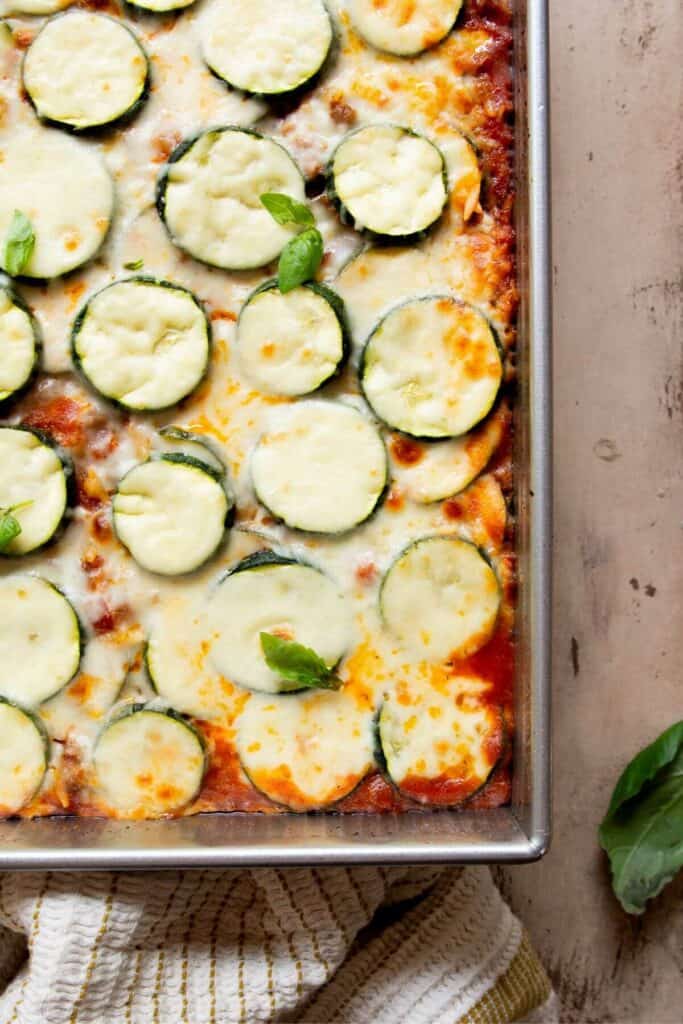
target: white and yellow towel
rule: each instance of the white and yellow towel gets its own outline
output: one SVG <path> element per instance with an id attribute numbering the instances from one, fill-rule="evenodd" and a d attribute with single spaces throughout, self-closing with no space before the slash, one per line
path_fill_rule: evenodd
<path id="1" fill-rule="evenodd" d="M 550 986 L 521 926 L 500 897 L 487 869 L 372 868 L 368 867 L 240 871 L 199 871 L 134 874 L 33 874 L 0 876 L 0 1024 L 257 1024 L 280 1021 L 314 1024 L 500 1024 L 513 1020 L 556 1021 L 557 1014 Z"/>

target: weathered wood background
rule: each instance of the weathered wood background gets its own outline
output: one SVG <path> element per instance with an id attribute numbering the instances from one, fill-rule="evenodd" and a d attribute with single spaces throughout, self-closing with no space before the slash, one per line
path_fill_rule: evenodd
<path id="1" fill-rule="evenodd" d="M 596 843 L 596 830 L 621 767 L 637 750 L 683 714 L 683 8 L 680 0 L 551 0 L 554 218 L 556 465 L 554 713 L 555 721 L 555 835 L 552 851 L 541 864 L 503 872 L 506 890 L 528 926 L 562 996 L 564 1022 L 671 1024 L 683 1022 L 683 877 L 661 896 L 642 919 L 627 919 L 610 895 L 605 864 Z"/>

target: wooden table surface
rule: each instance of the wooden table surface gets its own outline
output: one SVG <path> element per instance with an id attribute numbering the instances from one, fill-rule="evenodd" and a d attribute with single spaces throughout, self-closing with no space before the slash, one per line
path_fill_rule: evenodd
<path id="1" fill-rule="evenodd" d="M 683 5 L 677 0 L 551 0 L 551 30 L 555 332 L 554 767 L 555 830 L 552 851 L 540 864 L 501 872 L 512 903 L 527 925 L 561 995 L 564 1021 L 663 1024 L 683 1022 L 683 876 L 639 919 L 622 914 L 609 889 L 605 863 L 596 843 L 596 830 L 621 767 L 634 753 L 683 715 L 683 73 Z"/>

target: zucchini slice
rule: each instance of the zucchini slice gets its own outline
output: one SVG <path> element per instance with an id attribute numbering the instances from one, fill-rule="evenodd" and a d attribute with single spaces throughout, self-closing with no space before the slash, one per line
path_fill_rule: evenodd
<path id="1" fill-rule="evenodd" d="M 71 466 L 45 436 L 21 427 L 0 427 L 0 509 L 13 509 L 12 513 L 20 524 L 21 531 L 3 550 L 3 555 L 20 556 L 33 552 L 53 538 L 62 523 L 67 509 L 69 495 L 68 478 L 71 474 Z"/>
<path id="2" fill-rule="evenodd" d="M 451 536 L 432 536 L 417 540 L 404 550 L 390 567 L 381 584 L 380 597 L 380 611 L 385 625 L 401 644 L 423 658 L 439 662 L 453 658 L 465 658 L 486 644 L 494 630 L 501 600 L 500 587 L 494 570 L 476 546 L 467 540 Z"/>
<path id="3" fill-rule="evenodd" d="M 282 192 L 301 202 L 305 201 L 304 180 L 298 167 L 282 145 L 251 130 L 230 126 L 206 131 L 182 143 L 173 151 L 157 185 L 157 208 L 173 242 L 200 261 L 223 269 L 234 270 L 258 268 L 274 260 L 295 233 L 295 228 L 278 225 L 261 203 L 260 196 L 267 192 Z"/>
<path id="4" fill-rule="evenodd" d="M 405 243 L 419 238 L 440 218 L 448 198 L 447 173 L 443 155 L 434 143 L 408 128 L 387 124 L 365 126 L 347 135 L 333 152 L 328 168 L 328 194 L 339 208 L 343 220 L 352 223 L 355 227 L 385 241 Z"/>
<path id="5" fill-rule="evenodd" d="M 31 223 L 35 236 L 35 247 L 21 276 L 37 279 L 48 279 L 65 274 L 91 259 L 100 247 L 109 228 L 113 213 L 114 193 L 112 181 L 99 153 L 82 141 L 45 128 L 18 131 L 3 149 L 3 159 L 0 163 L 0 239 L 6 239 L 15 210 L 23 212 Z M 4 259 L 4 245 L 0 245 L 0 258 Z"/>
<path id="6" fill-rule="evenodd" d="M 232 504 L 218 475 L 205 463 L 184 454 L 172 454 L 153 458 L 136 466 L 121 479 L 113 499 L 113 517 L 116 534 L 138 564 L 149 572 L 169 576 L 185 574 L 196 570 L 212 556 L 220 545 L 230 522 Z"/>
<path id="7" fill-rule="evenodd" d="M 106 726 L 98 738 L 94 752 L 95 785 L 108 806 L 121 817 L 157 817 L 177 811 L 195 799 L 201 789 L 207 762 L 205 743 L 197 729 L 173 710 L 161 710 L 142 704 L 132 704 L 126 708 Z"/>
<path id="8" fill-rule="evenodd" d="M 419 442 L 399 436 L 394 437 L 388 446 L 392 462 L 392 476 L 407 498 L 421 504 L 436 502 L 453 496 L 464 490 L 485 468 L 504 437 L 508 415 L 507 411 L 502 405 L 474 430 L 459 438 L 437 442 Z"/>
<path id="9" fill-rule="evenodd" d="M 251 459 L 251 475 L 256 496 L 268 510 L 291 528 L 316 533 L 343 533 L 361 524 L 374 512 L 385 492 L 388 472 L 386 451 L 381 437 L 374 424 L 353 406 L 320 400 L 311 400 L 282 408 L 273 415 L 270 429 L 261 435 Z"/>
<path id="10" fill-rule="evenodd" d="M 365 40 L 377 49 L 399 56 L 414 56 L 436 45 L 444 39 L 454 26 L 462 6 L 462 0 L 421 0 L 417 4 L 408 0 L 350 0 L 350 14 L 354 27 Z"/>
<path id="11" fill-rule="evenodd" d="M 202 19 L 201 30 L 201 46 L 204 59 L 211 70 L 229 85 L 244 92 L 268 96 L 281 96 L 302 88 L 316 76 L 327 58 L 333 39 L 332 25 L 323 0 L 280 0 L 275 5 L 269 0 L 249 0 L 248 5 L 241 0 L 213 0 Z"/>
<path id="12" fill-rule="evenodd" d="M 241 312 L 237 327 L 237 336 L 241 365 L 248 378 L 264 392 L 290 396 L 304 395 L 315 391 L 338 373 L 348 353 L 348 344 L 343 303 L 335 293 L 323 285 L 308 283 L 285 294 L 280 293 L 277 282 L 273 281 L 257 289 L 247 300 Z"/>
<path id="13" fill-rule="evenodd" d="M 491 325 L 481 313 L 450 296 L 442 295 L 411 300 L 391 310 L 374 329 L 367 341 L 361 358 L 360 377 L 364 394 L 377 416 L 390 426 L 412 436 L 433 439 L 459 436 L 468 432 L 487 416 L 494 404 L 503 381 L 503 364 L 497 339 Z"/>
<path id="14" fill-rule="evenodd" d="M 71 341 L 74 361 L 94 388 L 107 398 L 131 410 L 156 411 L 171 407 L 193 392 L 207 372 L 211 353 L 211 336 L 209 322 L 199 302 L 191 292 L 178 285 L 145 277 L 135 277 L 111 284 L 92 296 L 74 321 Z"/>
<path id="15" fill-rule="evenodd" d="M 226 472 L 226 466 L 223 460 L 216 450 L 214 442 L 208 437 L 189 431 L 184 428 L 173 425 L 167 425 L 158 432 L 166 445 L 169 452 L 181 452 L 207 464 L 215 472 L 223 476 Z"/>
<path id="16" fill-rule="evenodd" d="M 387 696 L 380 710 L 377 723 L 378 737 L 386 775 L 402 794 L 417 802 L 437 806 L 454 806 L 471 797 L 485 785 L 498 764 L 504 750 L 505 734 L 500 708 L 486 703 L 472 689 L 472 680 L 453 678 L 415 692 L 399 686 L 397 692 Z"/>
<path id="17" fill-rule="evenodd" d="M 0 816 L 8 816 L 16 813 L 34 797 L 41 785 L 47 769 L 50 750 L 49 738 L 39 720 L 28 712 L 0 697 Z"/>
<path id="18" fill-rule="evenodd" d="M 243 770 L 255 787 L 273 801 L 299 812 L 323 809 L 347 796 L 362 780 L 374 766 L 373 739 L 373 715 L 371 710 L 361 709 L 355 699 L 342 692 L 319 691 L 314 694 L 292 695 L 278 698 L 255 694 L 250 697 L 238 721 L 236 745 Z"/>
<path id="19" fill-rule="evenodd" d="M 162 14 L 182 10 L 194 4 L 197 0 L 126 0 L 126 3 L 134 9 L 139 9 L 146 12 Z"/>
<path id="20" fill-rule="evenodd" d="M 68 7 L 74 0 L 8 0 L 6 14 L 46 15 L 53 14 Z"/>
<path id="21" fill-rule="evenodd" d="M 282 679 L 267 666 L 260 644 L 260 632 L 273 633 L 311 648 L 332 668 L 339 662 L 349 644 L 351 635 L 351 617 L 344 598 L 335 583 L 315 567 L 277 555 L 270 551 L 262 551 L 243 559 L 222 579 L 208 600 L 208 625 L 212 642 L 210 657 L 218 672 L 232 682 L 246 688 L 272 693 L 290 692 L 301 688 L 298 684 Z"/>
<path id="22" fill-rule="evenodd" d="M 28 49 L 23 60 L 22 73 L 24 87 L 39 117 L 58 125 L 79 131 L 103 126 L 132 116 L 140 107 L 146 95 L 149 76 L 149 67 L 146 55 L 136 37 L 123 23 L 103 14 L 77 10 L 52 18 L 45 24 Z"/>
<path id="23" fill-rule="evenodd" d="M 6 401 L 25 388 L 36 372 L 41 345 L 40 332 L 37 322 L 28 309 L 14 292 L 10 288 L 0 285 L 0 403 Z"/>
<path id="24" fill-rule="evenodd" d="M 78 670 L 81 657 L 81 632 L 78 618 L 70 602 L 53 584 L 38 577 L 26 575 L 15 575 L 0 579 L 0 662 L 4 667 L 0 675 L 0 693 L 8 699 L 26 706 L 37 705 L 57 693 L 72 679 Z"/>

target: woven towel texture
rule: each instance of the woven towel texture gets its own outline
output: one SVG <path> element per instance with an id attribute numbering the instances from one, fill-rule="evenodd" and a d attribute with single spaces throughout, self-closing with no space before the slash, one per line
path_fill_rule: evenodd
<path id="1" fill-rule="evenodd" d="M 0 878 L 0 975 L 0 1023 L 5 1024 L 256 1024 L 292 1021 L 309 1024 L 498 1024 L 536 1013 L 534 1020 L 556 1020 L 548 981 L 518 922 L 498 893 L 487 869 L 369 868 L 208 871 L 123 874 L 51 874 L 5 875 Z"/>

